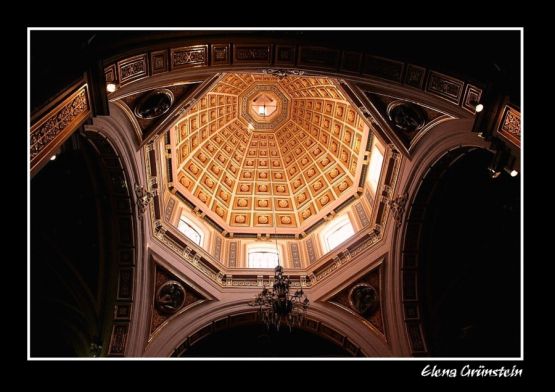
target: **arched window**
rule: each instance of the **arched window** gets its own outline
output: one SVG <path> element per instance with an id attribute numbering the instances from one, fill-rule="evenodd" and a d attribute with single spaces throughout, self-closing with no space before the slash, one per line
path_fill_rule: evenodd
<path id="1" fill-rule="evenodd" d="M 178 230 L 182 232 L 186 236 L 194 242 L 200 246 L 202 246 L 203 240 L 203 234 L 201 230 L 194 226 L 194 224 L 186 219 L 183 215 L 178 224 Z"/>
<path id="2" fill-rule="evenodd" d="M 327 253 L 332 250 L 345 241 L 353 235 L 354 235 L 354 230 L 348 216 L 344 215 L 344 216 L 339 218 L 328 227 L 322 234 L 324 248 Z"/>
<path id="3" fill-rule="evenodd" d="M 376 192 L 381 174 L 384 156 L 384 150 L 375 138 L 371 152 L 370 160 L 369 164 L 367 180 L 369 184 L 371 190 L 374 195 Z"/>
<path id="4" fill-rule="evenodd" d="M 247 252 L 248 256 L 247 263 L 249 268 L 275 268 L 278 264 L 279 254 L 278 250 L 275 246 L 267 245 L 259 245 L 253 244 L 253 246 L 249 247 Z"/>

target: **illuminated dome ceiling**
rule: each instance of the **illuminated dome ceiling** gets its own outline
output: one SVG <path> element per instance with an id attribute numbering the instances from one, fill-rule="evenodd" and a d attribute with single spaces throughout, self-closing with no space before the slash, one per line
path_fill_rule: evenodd
<path id="1" fill-rule="evenodd" d="M 345 97 L 337 81 L 329 78 L 291 76 L 280 78 L 271 75 L 234 73 L 223 75 L 177 122 L 170 133 L 173 172 L 177 181 L 172 185 L 204 214 L 230 233 L 301 233 L 355 195 L 359 186 L 370 129 Z"/>

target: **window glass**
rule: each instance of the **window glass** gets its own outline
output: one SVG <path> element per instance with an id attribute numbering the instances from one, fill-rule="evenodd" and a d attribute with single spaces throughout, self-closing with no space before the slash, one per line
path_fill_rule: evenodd
<path id="1" fill-rule="evenodd" d="M 254 248 L 248 251 L 248 268 L 275 268 L 278 264 L 278 253 L 276 249 L 264 248 Z"/>
<path id="2" fill-rule="evenodd" d="M 371 189 L 374 194 L 376 192 L 380 177 L 383 161 L 383 155 L 376 144 L 373 145 L 369 166 L 369 171 L 367 179 Z"/>
<path id="3" fill-rule="evenodd" d="M 332 226 L 331 230 L 325 233 L 325 247 L 327 251 L 330 251 L 349 238 L 354 234 L 354 230 L 348 218 L 336 226 Z"/>
<path id="4" fill-rule="evenodd" d="M 196 229 L 182 218 L 181 218 L 178 225 L 178 229 L 190 239 L 194 242 L 200 246 L 202 246 L 202 236 L 200 231 Z"/>

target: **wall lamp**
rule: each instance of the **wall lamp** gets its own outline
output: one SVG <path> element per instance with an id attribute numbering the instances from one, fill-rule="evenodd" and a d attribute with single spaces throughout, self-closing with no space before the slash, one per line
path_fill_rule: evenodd
<path id="1" fill-rule="evenodd" d="M 106 89 L 108 93 L 112 93 L 116 91 L 117 89 L 117 85 L 114 83 L 111 82 L 106 84 Z"/>

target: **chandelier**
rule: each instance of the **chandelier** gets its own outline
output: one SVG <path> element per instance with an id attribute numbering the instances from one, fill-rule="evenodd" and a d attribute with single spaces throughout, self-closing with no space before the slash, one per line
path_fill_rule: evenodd
<path id="1" fill-rule="evenodd" d="M 278 257 L 278 264 L 275 268 L 275 273 L 273 286 L 264 288 L 248 305 L 255 307 L 259 307 L 259 317 L 266 325 L 268 329 L 273 325 L 279 331 L 280 325 L 283 323 L 287 325 L 290 331 L 293 326 L 299 327 L 303 320 L 309 305 L 309 301 L 302 289 L 296 290 L 294 294 L 290 294 L 290 281 L 289 277 L 283 274 L 283 268 L 279 263 Z"/>

